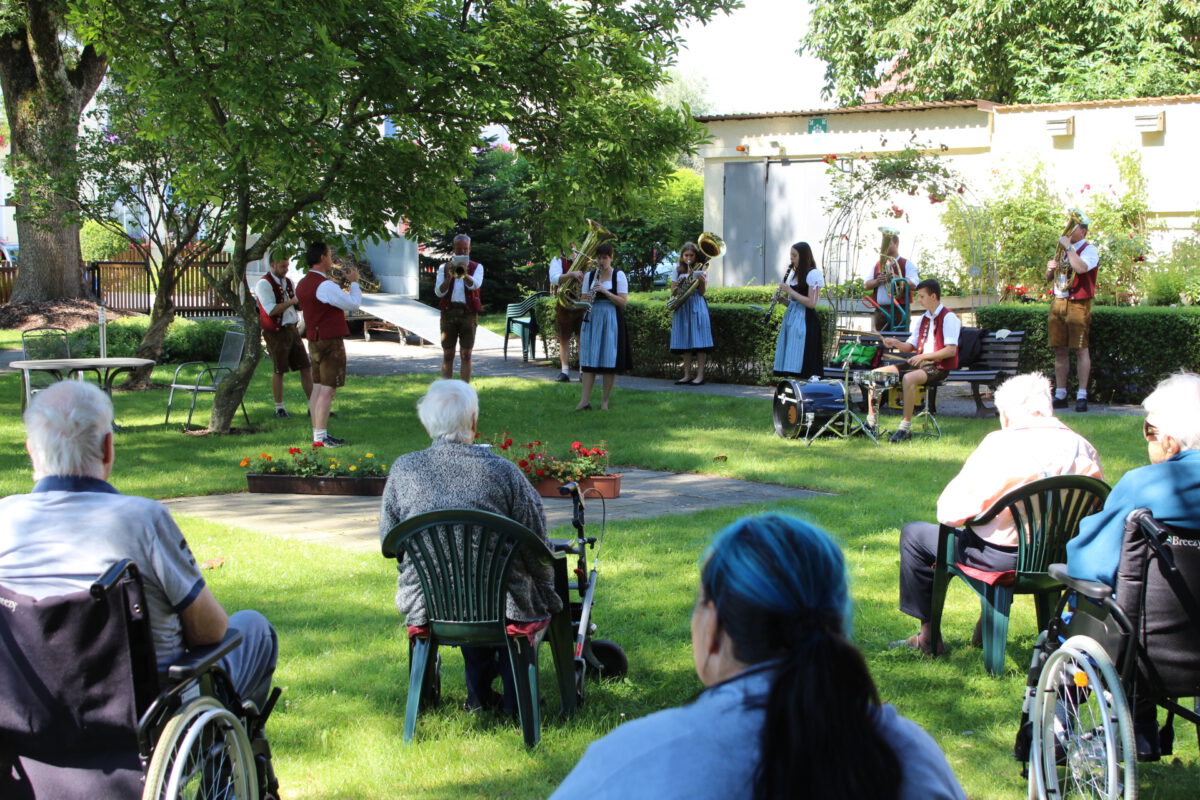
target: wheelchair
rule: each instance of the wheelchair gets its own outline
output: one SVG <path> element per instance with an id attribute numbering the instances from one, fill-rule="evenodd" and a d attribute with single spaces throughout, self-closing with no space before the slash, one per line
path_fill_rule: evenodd
<path id="1" fill-rule="evenodd" d="M 142 583 L 136 565 L 127 558 L 115 564 L 87 590 L 36 601 L 0 586 L 0 690 L 5 702 L 0 705 L 0 796 L 11 799 L 138 798 L 145 800 L 275 798 L 278 792 L 263 728 L 281 691 L 275 687 L 262 710 L 239 696 L 218 661 L 241 643 L 242 635 L 231 628 L 220 643 L 190 650 L 161 673 L 157 666 Z"/>
<path id="2" fill-rule="evenodd" d="M 1137 794 L 1137 761 L 1153 761 L 1172 753 L 1175 715 L 1194 725 L 1200 738 L 1200 707 L 1185 708 L 1178 699 L 1200 695 L 1200 532 L 1167 528 L 1144 509 L 1137 509 L 1127 517 L 1116 586 L 1071 578 L 1062 564 L 1051 565 L 1049 573 L 1068 588 L 1034 650 L 1014 753 L 1018 761 L 1028 762 L 1029 797 L 1135 798 Z M 1157 707 L 1167 710 L 1166 724 L 1158 728 Z"/>

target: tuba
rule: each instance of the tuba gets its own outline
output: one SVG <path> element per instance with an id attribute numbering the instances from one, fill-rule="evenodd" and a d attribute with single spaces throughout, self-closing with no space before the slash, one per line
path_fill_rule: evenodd
<path id="1" fill-rule="evenodd" d="M 1054 273 L 1053 280 L 1055 288 L 1064 293 L 1067 292 L 1073 279 L 1073 271 L 1070 267 L 1070 263 L 1066 248 L 1059 242 L 1053 259 L 1057 264 Z M 1090 225 L 1090 221 L 1086 215 L 1077 208 L 1071 208 L 1067 210 L 1069 217 L 1061 236 L 1068 236 L 1080 225 Z"/>
<path id="2" fill-rule="evenodd" d="M 575 257 L 571 270 L 585 273 L 597 268 L 594 258 L 597 246 L 602 242 L 613 237 L 611 233 L 593 220 L 587 219 L 588 232 L 581 247 L 574 251 Z M 557 293 L 558 305 L 566 309 L 574 309 L 582 306 L 580 281 L 564 277 L 559 283 Z"/>
<path id="3" fill-rule="evenodd" d="M 695 290 L 699 284 L 699 278 L 706 276 L 709 265 L 714 261 L 724 256 L 727 249 L 726 245 L 722 238 L 712 232 L 704 232 L 698 237 L 697 244 L 698 252 L 686 275 L 677 282 L 666 305 L 667 309 L 671 311 L 677 310 Z"/>

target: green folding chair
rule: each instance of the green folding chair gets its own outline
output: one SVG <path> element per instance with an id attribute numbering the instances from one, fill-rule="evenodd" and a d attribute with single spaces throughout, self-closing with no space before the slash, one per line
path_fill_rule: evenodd
<path id="1" fill-rule="evenodd" d="M 987 511 L 965 523 L 966 529 L 989 523 L 1004 510 L 1010 511 L 1018 532 L 1017 569 L 1000 573 L 989 573 L 951 562 L 950 557 L 956 550 L 954 529 L 945 525 L 940 526 L 935 568 L 930 623 L 933 642 L 941 639 L 940 626 L 950 577 L 959 577 L 980 597 L 984 664 L 989 674 L 998 675 L 1003 669 L 1012 600 L 1016 594 L 1034 594 L 1039 631 L 1046 629 L 1053 606 L 1063 586 L 1046 572 L 1050 564 L 1066 561 L 1066 543 L 1078 533 L 1080 521 L 1101 508 L 1111 488 L 1101 480 L 1080 475 L 1062 475 L 1040 479 L 1017 488 L 1000 498 Z"/>
<path id="2" fill-rule="evenodd" d="M 419 709 L 440 696 L 440 680 L 436 669 L 438 645 L 506 647 L 515 681 L 519 717 L 526 746 L 534 747 L 540 739 L 540 711 L 538 701 L 538 646 L 545 637 L 553 650 L 562 716 L 572 715 L 577 707 L 569 605 L 564 597 L 564 610 L 553 616 L 548 627 L 536 635 L 532 645 L 527 635 L 509 635 L 505 615 L 508 577 L 518 551 L 527 559 L 556 567 L 556 582 L 561 592 L 565 585 L 565 554 L 555 552 L 526 527 L 503 516 L 475 509 L 447 509 L 420 514 L 393 527 L 382 542 L 383 556 L 397 559 L 397 569 L 404 559 L 415 569 L 423 592 L 430 631 L 429 637 L 409 637 L 409 682 L 403 742 L 411 742 Z"/>

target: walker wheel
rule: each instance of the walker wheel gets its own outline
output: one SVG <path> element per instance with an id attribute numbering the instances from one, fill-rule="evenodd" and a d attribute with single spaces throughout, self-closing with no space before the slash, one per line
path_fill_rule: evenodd
<path id="1" fill-rule="evenodd" d="M 595 661 L 599 662 L 600 668 L 596 673 L 595 677 L 600 680 L 618 679 L 628 675 L 628 660 L 626 654 L 620 646 L 610 640 L 596 639 L 590 642 L 591 653 Z"/>

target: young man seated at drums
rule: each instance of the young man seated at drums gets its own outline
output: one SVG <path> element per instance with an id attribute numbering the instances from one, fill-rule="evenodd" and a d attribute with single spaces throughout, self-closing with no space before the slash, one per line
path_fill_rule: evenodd
<path id="1" fill-rule="evenodd" d="M 890 338 L 883 338 L 884 346 L 908 354 L 914 354 L 904 362 L 880 368 L 877 372 L 902 374 L 903 406 L 903 418 L 898 429 L 889 440 L 894 443 L 911 440 L 911 424 L 916 404 L 917 387 L 924 386 L 930 387 L 942 383 L 950 371 L 958 366 L 957 354 L 961 323 L 958 317 L 942 305 L 940 285 L 936 279 L 926 279 L 917 284 L 916 299 L 925 312 L 912 326 L 912 333 L 905 342 Z M 874 392 L 868 392 L 868 410 L 867 425 L 874 429 L 877 425 L 876 398 Z"/>

